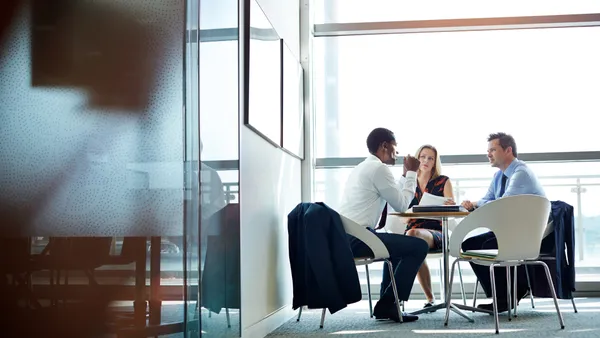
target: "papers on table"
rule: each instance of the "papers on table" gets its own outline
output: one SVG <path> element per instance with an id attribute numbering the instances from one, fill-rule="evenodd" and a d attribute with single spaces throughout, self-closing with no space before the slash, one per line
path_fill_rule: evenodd
<path id="1" fill-rule="evenodd" d="M 425 192 L 422 197 L 420 201 L 419 206 L 433 206 L 444 205 L 445 201 L 449 198 L 433 195 L 429 193 Z"/>

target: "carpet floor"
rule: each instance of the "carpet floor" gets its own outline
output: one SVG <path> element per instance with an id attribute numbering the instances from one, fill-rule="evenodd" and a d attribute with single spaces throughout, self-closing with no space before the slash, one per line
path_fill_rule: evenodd
<path id="1" fill-rule="evenodd" d="M 360 301 L 332 315 L 327 312 L 323 329 L 319 328 L 321 310 L 303 310 L 300 322 L 293 318 L 273 332 L 267 337 L 324 337 L 332 335 L 367 337 L 449 337 L 455 338 L 469 336 L 486 337 L 496 337 L 493 316 L 488 314 L 467 312 L 474 320 L 473 324 L 451 311 L 448 327 L 443 325 L 445 310 L 419 316 L 419 321 L 400 324 L 388 320 L 380 321 L 369 318 L 368 301 Z M 579 298 L 575 300 L 578 313 L 574 313 L 570 300 L 558 300 L 565 324 L 565 329 L 561 330 L 553 301 L 549 299 L 535 299 L 535 308 L 532 308 L 528 298 L 521 300 L 518 310 L 518 317 L 509 322 L 506 313 L 500 314 L 500 336 L 505 337 L 600 337 L 600 298 Z M 423 304 L 422 299 L 406 302 L 404 309 L 408 312 L 418 310 Z M 482 304 L 490 301 L 483 298 Z"/>

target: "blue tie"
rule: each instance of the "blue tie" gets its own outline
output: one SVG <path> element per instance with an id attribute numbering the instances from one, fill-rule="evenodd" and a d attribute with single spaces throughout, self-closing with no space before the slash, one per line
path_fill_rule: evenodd
<path id="1" fill-rule="evenodd" d="M 499 197 L 501 197 L 503 196 L 505 192 L 505 188 L 507 179 L 507 176 L 503 174 L 502 177 L 500 193 Z"/>

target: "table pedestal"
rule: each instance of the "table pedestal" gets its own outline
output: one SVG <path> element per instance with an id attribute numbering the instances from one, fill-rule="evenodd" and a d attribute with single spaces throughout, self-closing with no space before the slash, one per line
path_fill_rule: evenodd
<path id="1" fill-rule="evenodd" d="M 424 313 L 428 313 L 447 308 L 448 302 L 450 302 L 450 309 L 466 319 L 470 322 L 475 322 L 472 318 L 462 311 L 462 310 L 492 314 L 493 312 L 470 306 L 451 302 L 451 295 L 448 294 L 449 286 L 449 252 L 448 247 L 449 243 L 448 228 L 448 223 L 449 217 L 445 216 L 441 217 L 442 225 L 442 243 L 443 265 L 442 271 L 439 273 L 443 273 L 443 284 L 441 285 L 442 293 L 444 298 L 443 302 L 411 313 L 411 314 L 416 315 Z"/>

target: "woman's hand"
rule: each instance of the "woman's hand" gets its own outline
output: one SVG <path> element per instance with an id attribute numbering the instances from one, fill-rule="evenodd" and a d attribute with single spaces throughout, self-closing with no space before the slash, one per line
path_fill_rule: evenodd
<path id="1" fill-rule="evenodd" d="M 444 205 L 456 205 L 456 203 L 452 198 L 448 198 L 444 203 Z"/>

